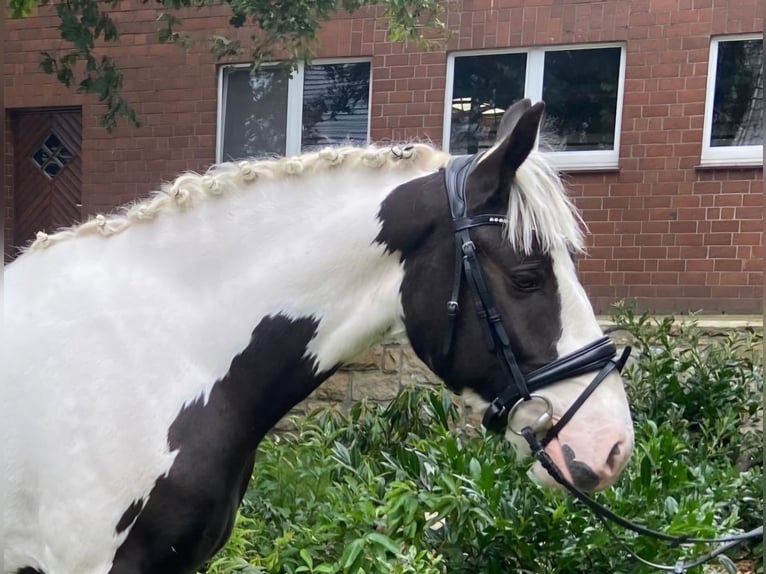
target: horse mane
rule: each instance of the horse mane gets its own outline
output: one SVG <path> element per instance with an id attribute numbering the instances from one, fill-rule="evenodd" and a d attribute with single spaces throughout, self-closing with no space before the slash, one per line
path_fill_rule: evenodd
<path id="1" fill-rule="evenodd" d="M 198 203 L 250 185 L 259 180 L 270 181 L 342 168 L 347 169 L 394 170 L 419 169 L 430 171 L 445 167 L 450 155 L 426 144 L 416 143 L 410 145 L 385 147 L 370 146 L 365 148 L 352 146 L 330 147 L 293 157 L 251 159 L 214 165 L 203 174 L 190 171 L 178 176 L 174 181 L 165 184 L 148 198 L 127 205 L 111 215 L 98 214 L 81 224 L 59 230 L 52 234 L 38 232 L 36 238 L 27 249 L 32 251 L 43 249 L 65 240 L 83 236 L 98 235 L 106 237 L 120 233 L 135 223 L 154 219 L 159 215 L 183 211 Z"/>
<path id="2" fill-rule="evenodd" d="M 95 235 L 107 237 L 120 233 L 135 223 L 153 220 L 160 215 L 183 211 L 199 203 L 245 187 L 257 181 L 271 181 L 339 169 L 401 170 L 414 169 L 432 171 L 445 167 L 451 155 L 427 144 L 415 143 L 401 146 L 359 148 L 354 146 L 332 147 L 294 157 L 245 160 L 214 165 L 203 174 L 190 171 L 165 184 L 148 198 L 127 205 L 110 215 L 99 214 L 81 224 L 59 230 L 52 234 L 39 232 L 26 251 L 38 251 L 69 239 Z M 568 198 L 557 174 L 539 153 L 533 151 L 516 173 L 509 206 L 508 237 L 516 249 L 530 253 L 535 242 L 546 251 L 559 246 L 582 250 L 582 221 Z"/>
<path id="3" fill-rule="evenodd" d="M 512 244 L 517 251 L 531 254 L 536 245 L 545 253 L 560 249 L 585 252 L 584 237 L 587 227 L 576 208 L 566 193 L 566 189 L 557 172 L 539 151 L 532 151 L 516 172 L 509 203 L 507 233 Z"/>

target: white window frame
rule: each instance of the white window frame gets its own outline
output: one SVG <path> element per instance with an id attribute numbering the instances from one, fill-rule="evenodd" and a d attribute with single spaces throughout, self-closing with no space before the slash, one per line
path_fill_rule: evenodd
<path id="1" fill-rule="evenodd" d="M 295 156 L 301 154 L 303 99 L 303 92 L 306 63 L 300 61 L 288 81 L 288 89 L 286 119 L 285 156 Z M 227 82 L 224 81 L 225 71 L 232 68 L 250 68 L 250 63 L 244 64 L 230 64 L 219 66 L 218 72 L 216 146 L 216 163 L 222 162 L 222 148 L 224 133 Z M 332 58 L 318 59 L 311 61 L 309 65 L 322 65 L 364 63 L 370 64 L 370 71 L 366 136 L 366 142 L 370 144 L 371 103 L 372 97 L 373 68 L 371 59 L 362 57 L 352 57 L 350 58 Z M 278 64 L 265 64 L 262 68 L 274 67 Z"/>
<path id="2" fill-rule="evenodd" d="M 744 40 L 763 40 L 763 34 L 739 34 L 713 37 L 710 43 L 703 130 L 703 136 L 700 162 L 701 166 L 719 167 L 758 166 L 763 164 L 763 145 L 729 146 L 711 147 L 713 111 L 717 74 L 718 47 L 720 42 Z"/>
<path id="3" fill-rule="evenodd" d="M 454 82 L 455 59 L 459 57 L 527 53 L 524 96 L 534 101 L 542 100 L 545 53 L 555 51 L 608 48 L 620 48 L 620 58 L 615 121 L 614 150 L 562 151 L 544 153 L 549 162 L 558 169 L 571 172 L 583 171 L 613 170 L 618 168 L 625 78 L 626 54 L 625 43 L 593 43 L 513 49 L 469 50 L 449 53 L 447 63 L 443 133 L 443 148 L 449 152 L 452 113 L 451 111 Z"/>

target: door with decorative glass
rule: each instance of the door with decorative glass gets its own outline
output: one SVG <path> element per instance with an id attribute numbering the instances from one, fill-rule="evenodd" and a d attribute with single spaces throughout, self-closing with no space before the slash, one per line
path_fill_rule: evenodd
<path id="1" fill-rule="evenodd" d="M 41 110 L 17 112 L 13 118 L 13 145 L 14 155 L 13 178 L 13 235 L 15 247 L 20 247 L 28 243 L 39 230 L 49 232 L 76 222 L 81 218 L 81 196 L 82 166 L 80 157 L 82 125 L 81 109 Z"/>

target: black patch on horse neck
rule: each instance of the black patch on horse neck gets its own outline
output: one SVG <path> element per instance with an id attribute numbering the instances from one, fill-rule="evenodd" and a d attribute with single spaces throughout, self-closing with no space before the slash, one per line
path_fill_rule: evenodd
<path id="1" fill-rule="evenodd" d="M 420 247 L 425 236 L 435 231 L 436 226 L 441 223 L 445 229 L 444 239 L 449 239 L 451 234 L 451 221 L 444 189 L 444 169 L 435 173 L 405 183 L 394 189 L 382 203 L 378 215 L 381 226 L 376 242 L 385 245 L 388 252 L 400 251 L 402 255 L 401 259 L 406 262 L 406 255 L 416 248 Z"/>
<path id="2" fill-rule="evenodd" d="M 129 527 L 133 522 L 143 508 L 145 500 L 141 499 L 138 499 L 131 504 L 123 514 L 116 526 L 116 533 L 119 534 Z"/>
<path id="3" fill-rule="evenodd" d="M 16 571 L 16 574 L 45 574 L 45 572 L 41 570 L 31 567 L 27 566 L 20 569 Z"/>
<path id="4" fill-rule="evenodd" d="M 254 330 L 249 345 L 232 360 L 229 372 L 213 386 L 207 401 L 200 397 L 182 409 L 168 431 L 169 449 L 178 453 L 167 475 L 158 478 L 126 539 L 117 551 L 110 574 L 185 574 L 194 572 L 223 545 L 230 534 L 234 519 L 252 472 L 255 447 L 275 423 L 335 371 L 316 375 L 313 361 L 305 356 L 307 346 L 317 333 L 318 321 L 311 317 L 295 319 L 277 315 L 264 318 Z M 123 515 L 120 525 L 136 502 Z"/>
<path id="5" fill-rule="evenodd" d="M 446 332 L 446 305 L 453 280 L 454 258 L 454 232 L 444 184 L 444 169 L 433 174 L 404 183 L 392 191 L 382 204 L 378 216 L 382 225 L 376 241 L 386 246 L 389 252 L 399 251 L 404 270 L 404 277 L 401 287 L 402 303 L 408 337 L 415 352 L 436 374 L 442 376 L 444 358 L 438 352 L 439 344 L 429 344 Z M 420 320 L 414 321 L 408 319 L 418 316 Z"/>

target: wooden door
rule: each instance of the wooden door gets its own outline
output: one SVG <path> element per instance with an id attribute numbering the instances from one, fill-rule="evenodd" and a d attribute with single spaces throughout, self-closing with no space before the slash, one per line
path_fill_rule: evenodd
<path id="1" fill-rule="evenodd" d="M 82 164 L 80 155 L 82 124 L 80 109 L 68 110 L 41 110 L 16 113 L 14 120 L 14 168 L 13 175 L 14 197 L 14 243 L 16 247 L 25 245 L 34 238 L 38 231 L 52 232 L 61 227 L 69 226 L 79 221 L 81 216 L 81 184 Z"/>

